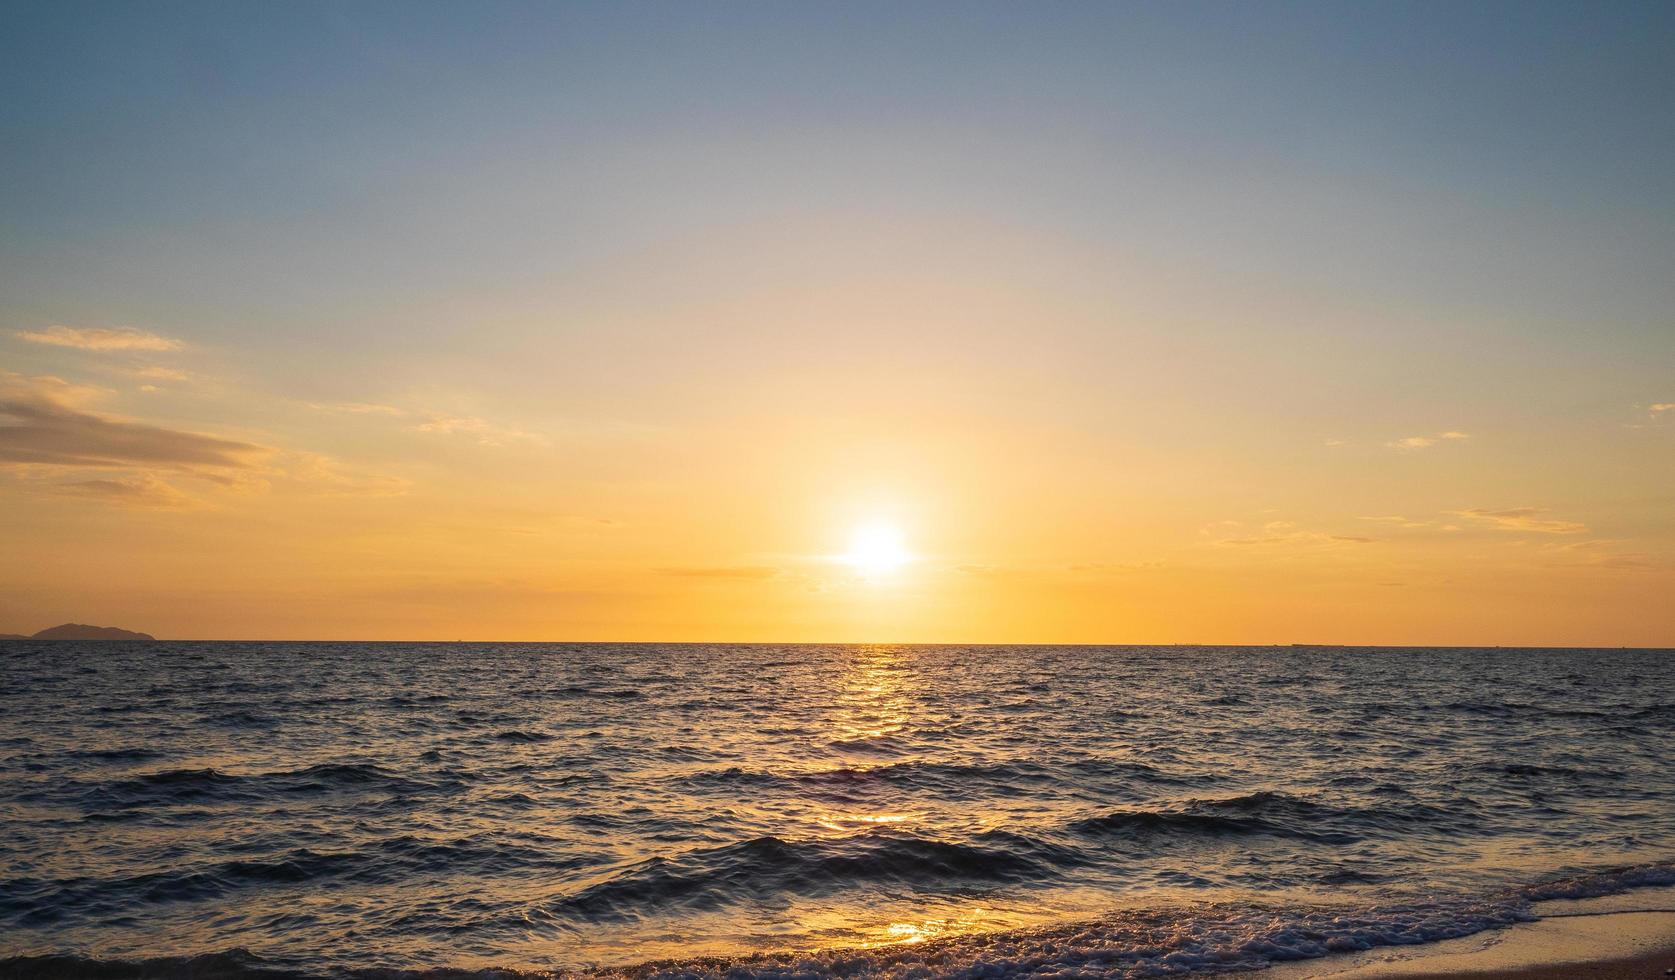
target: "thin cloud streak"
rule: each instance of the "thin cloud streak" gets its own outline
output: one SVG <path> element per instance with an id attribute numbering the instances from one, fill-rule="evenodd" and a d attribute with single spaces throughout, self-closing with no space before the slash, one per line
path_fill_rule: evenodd
<path id="1" fill-rule="evenodd" d="M 1454 441 L 1463 441 L 1471 438 L 1470 434 L 1455 430 L 1451 430 L 1428 435 L 1415 435 L 1392 441 L 1386 444 L 1391 448 L 1406 451 L 1414 451 L 1429 448 L 1441 442 Z"/>
<path id="2" fill-rule="evenodd" d="M 169 509 L 191 509 L 198 505 L 195 500 L 164 481 L 149 475 L 143 475 L 130 479 L 98 479 L 54 484 L 51 491 L 60 495 L 97 500 L 101 502 L 123 506 Z"/>
<path id="3" fill-rule="evenodd" d="M 1567 534 L 1586 533 L 1588 526 L 1579 522 L 1555 519 L 1543 516 L 1548 512 L 1543 508 L 1526 506 L 1500 509 L 1473 508 L 1452 513 L 1498 530 L 1529 532 L 1549 534 Z"/>
<path id="4" fill-rule="evenodd" d="M 343 414 L 384 417 L 409 420 L 413 423 L 407 427 L 411 430 L 432 435 L 456 435 L 472 437 L 483 446 L 500 447 L 517 442 L 545 445 L 546 439 L 538 434 L 495 423 L 481 417 L 412 410 L 386 404 L 358 402 L 307 403 L 314 410 Z"/>
<path id="5" fill-rule="evenodd" d="M 176 351 L 186 346 L 181 341 L 133 328 L 80 328 L 61 325 L 54 325 L 40 331 L 16 331 L 16 337 L 31 343 L 98 352 L 123 351 Z"/>

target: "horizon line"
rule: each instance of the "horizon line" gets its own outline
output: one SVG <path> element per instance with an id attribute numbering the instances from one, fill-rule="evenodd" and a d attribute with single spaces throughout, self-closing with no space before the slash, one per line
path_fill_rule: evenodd
<path id="1" fill-rule="evenodd" d="M 315 638 L 153 638 L 146 640 L 41 638 L 16 634 L 0 637 L 0 642 L 125 644 L 210 643 L 236 643 L 472 645 L 621 646 L 898 647 L 964 647 L 1013 648 L 1018 647 L 1131 648 L 1153 647 L 1178 648 L 1352 649 L 1441 650 L 1605 650 L 1675 652 L 1675 645 L 1653 646 L 1623 644 L 1414 643 L 1251 642 L 1182 641 L 1154 642 L 1071 641 L 1067 642 L 1039 641 L 998 642 L 994 641 L 888 641 L 648 640 L 583 639 L 556 640 L 438 639 L 389 638 L 373 639 Z"/>

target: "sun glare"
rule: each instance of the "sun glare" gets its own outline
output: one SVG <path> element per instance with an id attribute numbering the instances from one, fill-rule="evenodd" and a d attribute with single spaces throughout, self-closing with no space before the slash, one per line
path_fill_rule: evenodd
<path id="1" fill-rule="evenodd" d="M 905 548 L 900 531 L 894 526 L 884 523 L 875 522 L 856 527 L 851 534 L 849 550 L 841 557 L 843 561 L 864 574 L 879 575 L 894 571 L 910 561 L 911 557 Z"/>

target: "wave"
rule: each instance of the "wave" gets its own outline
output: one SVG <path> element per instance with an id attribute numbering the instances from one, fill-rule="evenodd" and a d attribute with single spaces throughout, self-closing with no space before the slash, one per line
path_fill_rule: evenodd
<path id="1" fill-rule="evenodd" d="M 536 689 L 527 692 L 533 696 L 542 696 L 564 698 L 591 698 L 613 700 L 630 700 L 639 699 L 644 696 L 643 692 L 630 688 L 612 688 L 578 684 Z"/>
<path id="2" fill-rule="evenodd" d="M 816 896 L 854 887 L 915 886 L 943 889 L 965 885 L 998 885 L 1040 879 L 1048 869 L 1050 846 L 1011 834 L 988 834 L 971 843 L 931 840 L 905 834 L 877 831 L 836 840 L 788 841 L 771 836 L 690 852 L 672 859 L 654 858 L 631 866 L 613 877 L 553 902 L 546 910 L 549 914 L 593 920 L 634 918 L 676 906 L 684 910 L 716 908 L 748 900 L 769 901 L 792 895 Z"/>
<path id="3" fill-rule="evenodd" d="M 963 935 L 879 947 L 784 951 L 743 956 L 659 961 L 566 974 L 610 980 L 817 980 L 846 977 L 910 980 L 931 976 L 960 980 L 1097 976 L 1115 979 L 1262 969 L 1277 963 L 1392 946 L 1410 946 L 1467 936 L 1541 918 L 1532 901 L 1603 895 L 1656 885 L 1675 885 L 1675 864 L 1664 862 L 1559 879 L 1503 895 L 1472 899 L 1301 907 L 1254 903 L 1231 903 L 1118 911 L 1098 918 L 1062 925 Z M 109 980 L 187 977 L 197 980 L 299 980 L 319 972 L 236 949 L 211 954 L 143 959 L 95 959 L 65 954 L 18 956 L 0 960 L 0 974 L 20 980 L 43 980 L 95 976 Z M 508 967 L 395 969 L 348 965 L 329 972 L 346 980 L 520 980 L 553 977 L 551 972 Z M 710 852 L 711 860 L 728 851 L 727 861 L 790 861 L 790 874 L 810 857 L 782 841 L 764 839 Z"/>
<path id="4" fill-rule="evenodd" d="M 406 796 L 454 791 L 463 786 L 459 773 L 444 770 L 431 778 L 402 775 L 376 765 L 351 763 L 324 763 L 302 768 L 261 773 L 228 773 L 215 768 L 169 769 L 98 782 L 68 782 L 36 789 L 23 798 L 83 801 L 96 804 L 102 809 L 130 810 L 186 804 L 247 803 L 337 792 L 379 793 Z"/>
<path id="5" fill-rule="evenodd" d="M 496 733 L 493 738 L 499 741 L 521 743 L 531 743 L 551 741 L 556 736 L 545 732 L 512 729 Z"/>
<path id="6" fill-rule="evenodd" d="M 186 980 L 287 980 L 304 977 L 310 974 L 286 969 L 239 948 L 231 951 L 190 956 L 178 956 L 137 959 L 99 959 L 69 954 L 12 957 L 0 960 L 0 973 L 13 980 L 85 980 L 90 977 L 105 980 L 162 980 L 166 978 L 182 978 Z M 448 971 L 445 975 L 470 976 Z"/>
<path id="7" fill-rule="evenodd" d="M 1373 837 L 1394 836 L 1417 824 L 1462 834 L 1477 826 L 1476 808 L 1465 804 L 1454 810 L 1425 804 L 1385 807 L 1341 806 L 1274 792 L 1265 791 L 1225 799 L 1191 800 L 1177 807 L 1149 810 L 1121 810 L 1071 823 L 1070 830 L 1084 835 L 1141 837 L 1164 834 L 1280 837 L 1331 845 L 1351 844 Z"/>
<path id="8" fill-rule="evenodd" d="M 81 750 L 68 753 L 73 758 L 105 762 L 132 762 L 151 761 L 162 758 L 163 754 L 156 750 L 140 747 L 127 747 L 90 750 Z"/>
<path id="9" fill-rule="evenodd" d="M 1526 901 L 1535 902 L 1559 899 L 1578 899 L 1608 896 L 1639 888 L 1675 886 L 1675 862 L 1654 862 L 1556 879 L 1524 887 L 1517 894 Z"/>
<path id="10" fill-rule="evenodd" d="M 1150 765 L 1128 761 L 1086 760 L 1057 764 L 1044 764 L 1029 759 L 984 763 L 955 763 L 910 761 L 871 766 L 841 766 L 822 770 L 783 773 L 735 766 L 693 773 L 684 778 L 689 784 L 813 791 L 849 791 L 885 786 L 949 792 L 968 798 L 975 786 L 998 790 L 1010 785 L 1033 787 L 1061 783 L 1070 778 L 1144 782 L 1159 785 L 1193 785 L 1213 781 L 1213 777 L 1191 777 L 1170 773 Z"/>
<path id="11" fill-rule="evenodd" d="M 7 882 L 7 891 L 0 895 L 0 916 L 27 916 L 39 925 L 70 917 L 111 916 L 124 914 L 135 906 L 220 899 L 241 890 L 276 885 L 318 885 L 347 882 L 369 885 L 395 884 L 447 867 L 464 867 L 479 875 L 569 872 L 598 862 L 597 858 L 560 854 L 535 842 L 522 843 L 478 837 L 436 839 L 400 835 L 357 850 L 327 852 L 296 848 L 262 857 L 203 862 L 168 871 L 124 877 L 20 878 Z"/>

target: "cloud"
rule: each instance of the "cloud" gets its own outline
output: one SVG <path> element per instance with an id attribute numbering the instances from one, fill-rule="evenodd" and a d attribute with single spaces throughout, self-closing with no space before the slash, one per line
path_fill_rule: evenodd
<path id="1" fill-rule="evenodd" d="M 461 434 L 475 437 L 480 444 L 487 446 L 502 446 L 510 442 L 544 442 L 542 438 L 535 434 L 495 424 L 481 418 L 472 416 L 430 415 L 414 427 L 415 431 L 447 435 Z"/>
<path id="2" fill-rule="evenodd" d="M 778 569 L 767 566 L 689 566 L 685 567 L 670 567 L 655 569 L 661 575 L 685 578 L 745 580 L 760 580 L 774 577 L 779 573 Z"/>
<path id="3" fill-rule="evenodd" d="M 1360 516 L 1359 520 L 1382 523 L 1404 528 L 1422 528 L 1432 526 L 1432 522 L 1412 519 L 1401 515 L 1385 515 L 1381 516 Z"/>
<path id="4" fill-rule="evenodd" d="M 96 386 L 73 383 L 52 375 L 28 376 L 0 369 L 0 400 L 37 398 L 46 400 L 65 407 L 81 407 L 89 405 L 107 396 L 111 391 Z"/>
<path id="5" fill-rule="evenodd" d="M 184 345 L 181 341 L 133 328 L 81 328 L 59 325 L 53 325 L 42 331 L 18 331 L 15 336 L 32 343 L 100 352 L 141 350 L 146 351 L 171 351 L 181 349 Z"/>
<path id="6" fill-rule="evenodd" d="M 1391 448 L 1406 451 L 1414 451 L 1428 448 L 1444 441 L 1463 441 L 1472 437 L 1467 433 L 1454 430 L 1450 430 L 1429 435 L 1415 435 L 1392 441 L 1386 444 Z"/>
<path id="7" fill-rule="evenodd" d="M 366 415 L 370 414 L 400 417 L 408 415 L 405 410 L 392 406 L 374 403 L 347 402 L 343 403 L 308 403 L 309 407 L 316 410 L 340 413 Z"/>
<path id="8" fill-rule="evenodd" d="M 1560 520 L 1544 517 L 1545 509 L 1527 506 L 1501 509 L 1474 508 L 1451 513 L 1499 530 L 1553 534 L 1585 533 L 1588 529 L 1586 525 L 1578 522 Z"/>
<path id="9" fill-rule="evenodd" d="M 1654 415 L 1658 415 L 1670 411 L 1675 411 L 1675 403 L 1655 403 L 1649 406 L 1650 412 Z"/>
<path id="10" fill-rule="evenodd" d="M 1285 520 L 1273 520 L 1256 525 L 1233 520 L 1223 520 L 1200 528 L 1200 534 L 1219 535 L 1214 541 L 1215 545 L 1244 547 L 1289 545 L 1304 546 L 1330 546 L 1338 544 L 1361 544 L 1376 543 L 1379 539 L 1362 536 L 1334 534 L 1302 527 L 1294 522 Z"/>
<path id="11" fill-rule="evenodd" d="M 1660 567 L 1653 556 L 1645 552 L 1621 550 L 1622 540 L 1602 539 L 1588 539 L 1576 541 L 1544 543 L 1541 547 L 1542 553 L 1552 556 L 1554 563 L 1576 567 L 1601 568 L 1627 570 L 1642 570 Z"/>
<path id="12" fill-rule="evenodd" d="M 494 423 L 481 417 L 416 411 L 379 403 L 344 402 L 340 403 L 309 403 L 310 407 L 316 410 L 355 415 L 373 415 L 414 420 L 411 430 L 434 435 L 460 435 L 474 437 L 479 444 L 487 446 L 503 446 L 514 442 L 545 443 L 545 439 L 537 434 Z"/>
<path id="13" fill-rule="evenodd" d="M 1413 436 L 1387 443 L 1392 448 L 1414 450 L 1427 448 L 1435 444 L 1436 440 L 1432 438 L 1423 436 Z"/>
<path id="14" fill-rule="evenodd" d="M 53 377 L 28 378 L 9 372 L 0 372 L 0 462 L 71 466 L 120 466 L 245 468 L 269 451 L 265 447 L 206 435 L 126 421 L 81 410 L 91 391 Z"/>
<path id="15" fill-rule="evenodd" d="M 172 368 L 152 365 L 134 369 L 129 373 L 134 377 L 142 379 L 153 380 L 184 382 L 190 379 L 190 375 L 186 372 Z"/>
<path id="16" fill-rule="evenodd" d="M 411 482 L 404 478 L 360 471 L 345 467 L 333 458 L 318 453 L 300 452 L 286 452 L 281 461 L 281 468 L 275 475 L 278 480 L 297 484 L 300 488 L 317 495 L 333 497 L 393 497 L 405 495 L 411 488 Z"/>
<path id="17" fill-rule="evenodd" d="M 0 369 L 0 467 L 35 485 L 35 491 L 80 498 L 105 504 L 178 509 L 209 507 L 232 496 L 260 494 L 277 491 L 323 497 L 392 497 L 406 494 L 412 486 L 406 478 L 365 471 L 316 452 L 276 448 L 137 422 L 99 412 L 94 406 L 109 390 L 72 384 L 56 377 L 29 377 Z M 199 481 L 212 496 L 192 497 L 176 488 L 180 479 Z M 67 468 L 94 473 L 88 478 L 52 483 Z"/>
<path id="18" fill-rule="evenodd" d="M 98 479 L 55 484 L 51 488 L 55 494 L 93 499 L 115 505 L 172 509 L 184 509 L 196 506 L 197 502 L 171 485 L 146 473 L 131 479 Z"/>

